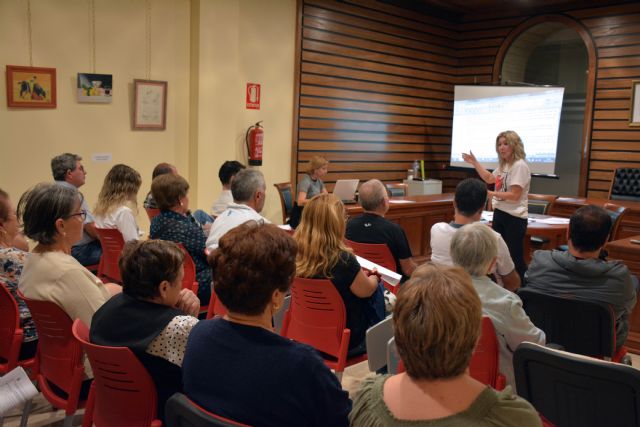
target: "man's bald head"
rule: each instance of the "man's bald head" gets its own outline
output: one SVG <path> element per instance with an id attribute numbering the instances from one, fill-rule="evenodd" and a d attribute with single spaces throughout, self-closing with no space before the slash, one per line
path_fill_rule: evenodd
<path id="1" fill-rule="evenodd" d="M 376 179 L 371 179 L 360 186 L 359 191 L 359 201 L 365 211 L 377 211 L 381 209 L 386 213 L 387 207 L 385 202 L 388 198 L 387 191 L 382 182 Z"/>

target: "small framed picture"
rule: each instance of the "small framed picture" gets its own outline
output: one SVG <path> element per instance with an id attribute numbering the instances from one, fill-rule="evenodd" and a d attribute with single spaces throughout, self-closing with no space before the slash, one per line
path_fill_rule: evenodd
<path id="1" fill-rule="evenodd" d="M 631 95 L 630 121 L 629 126 L 640 126 L 640 80 L 632 80 Z"/>
<path id="2" fill-rule="evenodd" d="M 160 81 L 142 80 L 136 79 L 134 82 L 134 106 L 133 129 L 142 130 L 164 130 L 166 127 L 166 113 L 167 85 L 167 81 Z"/>
<path id="3" fill-rule="evenodd" d="M 77 95 L 78 102 L 87 103 L 111 103 L 112 101 L 113 79 L 111 74 L 103 74 L 77 73 Z"/>
<path id="4" fill-rule="evenodd" d="M 7 107 L 22 108 L 55 108 L 57 100 L 56 95 L 56 68 L 31 67 L 6 65 Z"/>

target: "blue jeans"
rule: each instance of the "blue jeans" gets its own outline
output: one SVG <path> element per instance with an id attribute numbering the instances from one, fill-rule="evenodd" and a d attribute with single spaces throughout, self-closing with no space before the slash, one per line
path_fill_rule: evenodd
<path id="1" fill-rule="evenodd" d="M 214 220 L 211 216 L 202 210 L 200 209 L 199 209 L 192 213 L 192 215 L 197 222 L 201 225 L 205 225 L 207 223 L 212 223 Z"/>
<path id="2" fill-rule="evenodd" d="M 84 245 L 77 245 L 72 247 L 71 251 L 71 255 L 79 262 L 84 266 L 89 266 L 99 264 L 102 253 L 102 249 L 99 240 L 96 239 Z"/>

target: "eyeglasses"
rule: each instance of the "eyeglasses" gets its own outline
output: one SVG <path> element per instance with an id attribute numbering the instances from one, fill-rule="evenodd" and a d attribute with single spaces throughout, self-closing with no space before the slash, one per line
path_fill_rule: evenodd
<path id="1" fill-rule="evenodd" d="M 87 216 L 87 212 L 84 210 L 79 211 L 81 212 L 73 213 L 63 218 L 66 219 L 76 216 L 80 216 L 83 222 L 85 221 Z"/>

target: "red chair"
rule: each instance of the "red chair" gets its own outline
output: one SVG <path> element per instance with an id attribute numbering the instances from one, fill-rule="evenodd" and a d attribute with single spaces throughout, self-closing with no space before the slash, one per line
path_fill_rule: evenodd
<path id="1" fill-rule="evenodd" d="M 189 289 L 197 295 L 198 295 L 199 284 L 196 279 L 196 269 L 195 264 L 191 256 L 181 243 L 177 243 L 184 255 L 183 265 L 184 273 L 182 284 L 182 289 Z M 208 311 L 210 304 L 208 305 L 200 305 L 200 312 Z"/>
<path id="2" fill-rule="evenodd" d="M 94 374 L 94 378 L 89 395 L 83 421 L 83 427 L 97 426 L 160 427 L 163 423 L 156 418 L 157 404 L 157 396 L 155 384 L 145 368 L 131 350 L 125 347 L 113 347 L 96 345 L 89 342 L 89 331 L 86 325 L 80 320 L 76 319 L 72 327 L 73 335 L 83 347 L 90 361 Z"/>
<path id="3" fill-rule="evenodd" d="M 346 311 L 344 303 L 340 295 L 329 279 L 317 279 L 295 278 L 291 291 L 292 298 L 290 306 L 285 315 L 281 336 L 289 338 L 309 345 L 321 352 L 326 365 L 335 371 L 336 375 L 340 380 L 345 367 L 367 360 L 366 354 L 353 357 L 349 359 L 347 357 L 350 334 L 350 330 L 346 328 Z"/>
<path id="4" fill-rule="evenodd" d="M 121 277 L 118 264 L 118 260 L 125 243 L 122 235 L 120 231 L 116 229 L 105 229 L 95 227 L 102 247 L 102 255 L 97 276 L 102 279 L 105 278 L 116 283 L 122 283 Z"/>
<path id="5" fill-rule="evenodd" d="M 23 330 L 20 325 L 20 315 L 18 306 L 16 301 L 4 283 L 0 281 L 0 374 L 4 375 L 18 366 L 28 369 L 33 368 L 35 364 L 35 357 L 23 360 L 19 360 L 20 349 L 23 341 Z"/>
<path id="6" fill-rule="evenodd" d="M 211 293 L 211 297 L 207 312 L 206 319 L 210 319 L 216 316 L 224 316 L 227 312 L 227 308 L 225 307 L 217 296 L 213 288 L 212 287 Z"/>
<path id="7" fill-rule="evenodd" d="M 386 244 L 381 244 L 361 243 L 352 241 L 345 239 L 346 245 L 352 248 L 355 254 L 372 262 L 388 269 L 394 272 L 397 272 L 396 263 L 394 258 Z M 386 289 L 395 294 L 399 290 L 399 286 L 394 286 L 384 281 L 384 285 Z"/>
<path id="8" fill-rule="evenodd" d="M 484 384 L 488 385 L 497 390 L 503 390 L 506 385 L 506 379 L 504 375 L 499 372 L 499 346 L 494 327 L 490 318 L 483 315 L 482 322 L 482 329 L 480 338 L 473 353 L 469 366 L 470 376 Z"/>
<path id="9" fill-rule="evenodd" d="M 145 208 L 145 210 L 148 216 L 150 222 L 151 220 L 152 222 L 153 218 L 154 218 L 160 214 L 160 209 L 154 208 Z"/>
<path id="10" fill-rule="evenodd" d="M 19 296 L 26 302 L 36 326 L 39 338 L 35 369 L 39 388 L 45 398 L 56 408 L 64 410 L 66 415 L 64 422 L 64 427 L 71 426 L 73 415 L 79 407 L 85 406 L 79 399 L 84 376 L 83 352 L 79 342 L 73 338 L 71 329 L 72 322 L 68 315 L 57 305 L 53 302 L 32 300 L 25 297 L 18 292 Z M 52 384 L 66 393 L 68 397 L 61 396 L 53 391 Z"/>
<path id="11" fill-rule="evenodd" d="M 234 421 L 213 413 L 201 407 L 181 393 L 175 393 L 172 397 L 168 399 L 166 406 L 166 424 L 173 427 L 251 427 L 249 425 Z"/>

